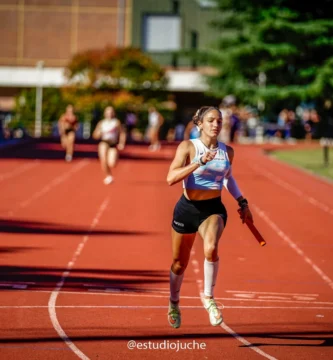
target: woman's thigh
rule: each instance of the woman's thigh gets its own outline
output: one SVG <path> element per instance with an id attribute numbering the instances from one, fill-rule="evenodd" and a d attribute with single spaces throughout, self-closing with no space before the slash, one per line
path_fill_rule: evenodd
<path id="1" fill-rule="evenodd" d="M 219 215 L 215 214 L 210 216 L 205 220 L 203 221 L 199 227 L 198 231 L 203 240 L 204 244 L 204 248 L 206 246 L 212 246 L 217 247 L 220 238 L 223 232 L 224 228 L 225 227 L 223 218 Z"/>
<path id="2" fill-rule="evenodd" d="M 183 234 L 176 232 L 172 227 L 172 252 L 173 260 L 179 262 L 184 265 L 187 265 L 188 261 L 190 257 L 191 250 L 195 239 L 196 233 L 188 234 Z"/>
<path id="3" fill-rule="evenodd" d="M 72 144 L 74 143 L 75 139 L 75 133 L 76 132 L 72 131 L 68 133 L 67 137 L 67 141 L 71 143 Z"/>
<path id="4" fill-rule="evenodd" d="M 117 148 L 113 147 L 108 149 L 107 159 L 108 163 L 109 166 L 113 167 L 115 166 L 118 159 L 118 153 Z"/>
<path id="5" fill-rule="evenodd" d="M 100 142 L 98 145 L 98 154 L 101 161 L 105 161 L 106 159 L 107 153 L 109 146 L 109 145 L 104 142 Z"/>

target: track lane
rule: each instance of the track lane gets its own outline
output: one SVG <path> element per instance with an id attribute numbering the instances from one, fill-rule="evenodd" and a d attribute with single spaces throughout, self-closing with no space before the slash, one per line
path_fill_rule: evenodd
<path id="1" fill-rule="evenodd" d="M 152 306 L 152 309 L 100 308 L 59 308 L 57 312 L 61 324 L 72 340 L 92 359 L 98 354 L 101 359 L 126 357 L 137 358 L 139 350 L 128 351 L 125 344 L 131 339 L 146 341 L 150 339 L 176 341 L 180 339 L 196 339 L 207 342 L 207 349 L 203 356 L 214 358 L 222 354 L 225 359 L 249 358 L 256 359 L 263 357 L 245 347 L 223 330 L 210 327 L 205 310 L 185 308 L 182 328 L 177 333 L 166 325 L 166 309 L 155 307 L 167 305 L 167 298 L 144 297 L 137 291 L 165 289 L 170 261 L 170 225 L 173 207 L 180 195 L 180 186 L 168 188 L 164 181 L 169 162 L 160 159 L 145 161 L 126 159 L 119 164 L 115 183 L 109 188 L 101 186 L 101 176 L 97 163 L 90 163 L 83 175 L 91 181 L 82 182 L 75 177 L 71 182 L 59 186 L 59 192 L 50 192 L 29 208 L 33 220 L 41 219 L 46 222 L 54 213 L 46 215 L 44 209 L 47 204 L 58 204 L 61 192 L 76 194 L 72 202 L 57 214 L 58 223 L 74 225 L 86 229 L 92 220 L 98 202 L 110 194 L 111 203 L 95 230 L 107 229 L 110 233 L 92 234 L 69 277 L 68 286 L 59 295 L 57 305 Z M 221 244 L 221 272 L 216 294 L 227 307 L 224 311 L 226 323 L 252 343 L 273 356 L 284 358 L 305 357 L 305 348 L 310 356 L 331 355 L 330 347 L 322 345 L 331 330 L 331 310 L 309 310 L 267 309 L 250 309 L 249 306 L 258 306 L 258 302 L 265 294 L 256 294 L 252 302 L 235 296 L 230 290 L 242 290 L 285 293 L 317 294 L 316 300 L 332 300 L 330 291 L 318 276 L 287 246 L 279 238 L 265 222 L 256 217 L 261 229 L 271 237 L 270 246 L 261 249 L 249 236 L 247 228 L 240 226 L 233 200 L 225 196 L 229 214 L 229 223 Z M 44 255 L 51 261 L 59 264 L 55 274 L 58 279 L 78 243 L 79 238 L 84 234 L 61 234 L 62 242 L 53 242 L 49 253 Z M 182 304 L 186 306 L 201 306 L 196 281 L 202 277 L 189 268 L 184 283 Z M 40 339 L 49 347 L 60 346 L 66 358 L 76 358 L 72 352 L 67 352 L 54 332 L 49 336 L 50 327 L 43 328 L 44 317 L 37 316 L 39 330 L 29 334 Z M 266 187 L 270 188 L 270 183 L 265 181 L 261 184 L 262 194 L 258 202 L 258 192 L 255 185 L 248 181 L 240 184 L 250 199 L 256 199 L 256 204 L 266 211 L 271 208 L 265 198 Z M 179 358 L 184 355 L 168 350 L 144 352 L 145 358 Z M 284 231 L 285 214 L 278 211 L 285 202 L 281 201 L 270 215 Z M 39 350 L 31 349 L 31 353 L 42 358 L 57 358 L 55 352 L 60 350 L 44 350 L 39 342 Z M 119 283 L 128 288 L 132 296 L 120 293 L 111 295 L 104 291 L 106 286 L 114 292 Z M 202 251 L 199 237 L 196 242 L 197 258 L 202 271 Z M 281 299 L 279 303 L 267 298 L 266 306 L 295 305 Z M 88 278 L 93 290 L 102 292 L 96 295 L 82 286 L 82 280 Z M 18 313 L 25 314 L 44 313 L 45 309 L 20 309 Z M 199 358 L 201 353 L 188 351 L 185 358 Z M 31 301 L 22 291 L 20 304 Z M 287 267 L 294 269 L 295 279 L 291 281 Z M 273 198 L 278 201 L 283 195 L 275 189 Z M 74 210 L 79 207 L 84 213 L 80 218 Z M 36 258 L 33 253 L 27 253 L 25 258 L 21 257 L 19 263 L 31 256 Z M 24 351 L 22 347 L 11 351 L 18 355 Z M 19 345 L 31 345 L 29 339 Z M 40 304 L 40 297 L 30 298 Z M 248 308 L 231 308 L 236 305 L 242 305 Z M 261 272 L 258 278 L 258 268 L 268 270 Z M 184 296 L 193 296 L 197 299 L 188 299 Z M 147 254 L 154 254 L 148 261 Z M 145 168 L 154 172 L 151 176 Z M 26 214 L 22 209 L 21 215 L 25 218 Z M 324 271 L 332 271 L 329 265 Z M 69 247 L 67 237 L 73 244 Z M 65 291 L 73 289 L 71 295 Z M 253 174 L 249 169 L 245 174 Z M 166 295 L 155 292 L 157 296 Z M 235 167 L 235 173 L 241 167 Z M 281 265 L 281 256 L 285 262 Z"/>

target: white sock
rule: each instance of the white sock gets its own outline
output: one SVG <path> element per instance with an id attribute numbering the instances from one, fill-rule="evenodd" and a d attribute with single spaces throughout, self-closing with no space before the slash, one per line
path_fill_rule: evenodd
<path id="1" fill-rule="evenodd" d="M 210 262 L 206 259 L 205 258 L 204 265 L 204 295 L 206 296 L 213 297 L 214 295 L 214 289 L 217 277 L 219 265 L 219 260 L 218 260 L 214 262 Z"/>
<path id="2" fill-rule="evenodd" d="M 180 291 L 184 275 L 184 273 L 180 275 L 177 275 L 172 272 L 172 270 L 170 270 L 170 300 L 175 303 L 179 301 Z"/>

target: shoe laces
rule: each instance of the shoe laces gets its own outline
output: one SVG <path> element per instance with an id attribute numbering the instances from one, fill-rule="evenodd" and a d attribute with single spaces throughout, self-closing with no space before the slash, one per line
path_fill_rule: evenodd
<path id="1" fill-rule="evenodd" d="M 212 309 L 212 311 L 218 311 L 219 309 L 223 309 L 224 307 L 223 303 L 217 302 L 213 299 L 209 299 L 208 302 L 209 305 L 207 309 L 209 310 Z"/>
<path id="2" fill-rule="evenodd" d="M 169 310 L 168 315 L 172 317 L 176 317 L 179 316 L 180 312 L 178 305 L 175 305 L 171 304 Z"/>

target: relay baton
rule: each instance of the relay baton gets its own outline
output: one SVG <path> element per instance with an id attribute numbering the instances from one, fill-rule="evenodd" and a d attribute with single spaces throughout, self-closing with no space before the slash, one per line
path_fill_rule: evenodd
<path id="1" fill-rule="evenodd" d="M 266 244 L 266 242 L 260 233 L 255 226 L 254 223 L 249 220 L 246 220 L 245 222 L 246 224 L 261 246 L 265 246 Z M 238 209 L 238 213 L 241 214 L 241 209 Z"/>

